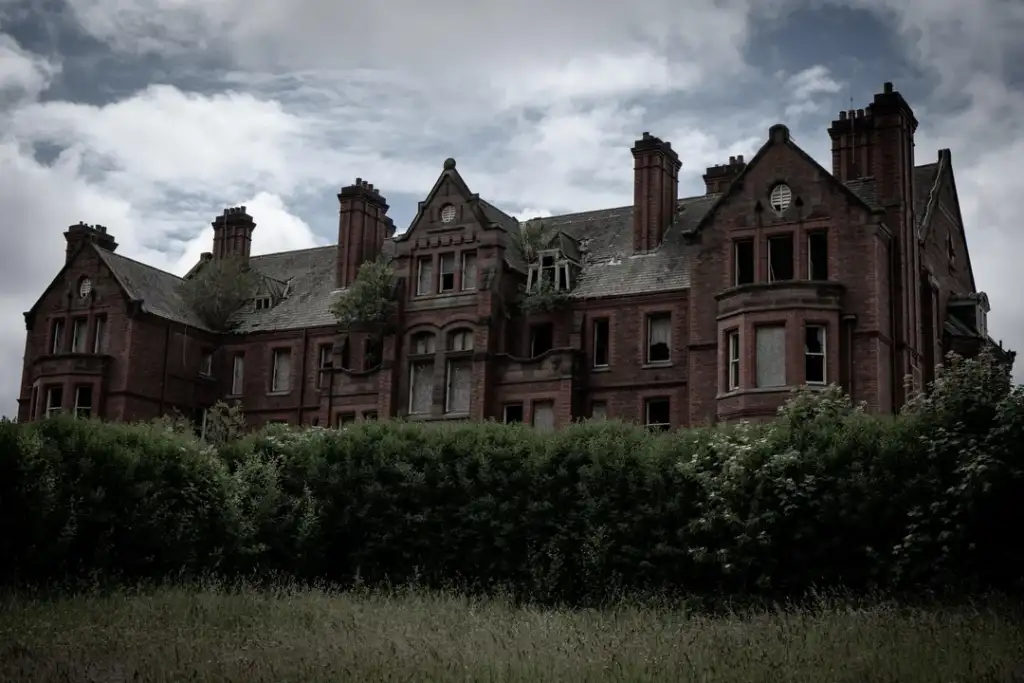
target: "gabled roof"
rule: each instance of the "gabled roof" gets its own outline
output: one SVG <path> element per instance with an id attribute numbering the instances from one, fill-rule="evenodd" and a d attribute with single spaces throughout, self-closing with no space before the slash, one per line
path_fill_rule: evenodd
<path id="1" fill-rule="evenodd" d="M 970 253 L 952 166 L 951 153 L 949 149 L 939 149 L 937 162 L 915 168 L 915 210 L 917 217 L 917 235 L 919 240 L 927 239 L 934 218 L 936 214 L 943 186 L 947 181 L 950 185 L 954 201 L 951 207 L 964 249 L 968 274 L 970 278 L 972 290 L 977 290 L 970 258 Z"/>
<path id="2" fill-rule="evenodd" d="M 719 207 L 723 205 L 733 193 L 742 187 L 742 180 L 763 158 L 771 148 L 777 145 L 784 145 L 788 147 L 809 164 L 828 178 L 852 201 L 873 212 L 876 207 L 869 203 L 856 192 L 834 176 L 801 148 L 792 141 L 788 127 L 782 124 L 775 124 L 769 130 L 769 138 L 734 179 L 707 212 L 700 223 L 695 227 L 695 231 L 699 231 L 710 223 Z"/>
<path id="3" fill-rule="evenodd" d="M 131 300 L 140 302 L 143 311 L 168 320 L 204 330 L 209 329 L 202 320 L 185 302 L 178 293 L 182 279 L 178 276 L 98 247 L 93 247 Z"/>

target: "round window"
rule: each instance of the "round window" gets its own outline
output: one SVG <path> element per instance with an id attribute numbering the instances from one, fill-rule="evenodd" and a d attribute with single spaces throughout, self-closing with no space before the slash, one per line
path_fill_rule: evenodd
<path id="1" fill-rule="evenodd" d="M 790 205 L 792 197 L 791 189 L 786 184 L 778 184 L 772 190 L 770 196 L 770 202 L 771 206 L 775 212 L 780 214 L 786 211 Z"/>
<path id="2" fill-rule="evenodd" d="M 456 210 L 454 206 L 449 204 L 443 207 L 441 213 L 441 219 L 443 223 L 450 223 L 454 221 L 456 217 Z"/>
<path id="3" fill-rule="evenodd" d="M 82 278 L 81 282 L 80 280 L 79 293 L 80 297 L 84 299 L 84 298 L 88 297 L 92 290 L 92 284 L 90 279 L 86 278 Z"/>

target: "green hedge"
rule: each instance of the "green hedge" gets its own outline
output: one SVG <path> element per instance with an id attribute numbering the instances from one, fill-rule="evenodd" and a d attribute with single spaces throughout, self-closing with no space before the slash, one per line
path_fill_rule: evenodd
<path id="1" fill-rule="evenodd" d="M 687 430 L 658 435 L 621 423 L 580 424 L 548 436 L 524 427 L 493 424 L 434 427 L 390 422 L 357 424 L 341 430 L 271 428 L 215 447 L 157 425 L 112 425 L 69 419 L 0 426 L 0 579 L 8 583 L 91 576 L 137 579 L 170 574 L 280 572 L 298 577 L 511 591 L 538 599 L 578 602 L 640 591 L 722 594 L 792 594 L 827 586 L 861 589 L 1012 588 L 1022 577 L 1015 542 L 1024 521 L 1024 394 L 991 358 L 957 362 L 898 418 L 871 417 L 836 390 L 797 393 L 772 424 Z"/>

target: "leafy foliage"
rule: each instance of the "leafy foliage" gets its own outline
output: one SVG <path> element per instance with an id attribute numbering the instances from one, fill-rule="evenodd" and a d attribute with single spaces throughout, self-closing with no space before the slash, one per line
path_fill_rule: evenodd
<path id="1" fill-rule="evenodd" d="M 521 286 L 517 302 L 520 310 L 527 314 L 556 311 L 569 301 L 568 292 L 556 289 L 553 282 L 541 280 L 531 291 Z M 542 219 L 535 219 L 520 224 L 520 230 L 512 235 L 512 247 L 526 264 L 536 264 L 544 247 L 545 228 Z"/>
<path id="2" fill-rule="evenodd" d="M 553 283 L 544 280 L 531 290 L 522 289 L 519 299 L 519 309 L 528 314 L 532 313 L 551 312 L 561 309 L 569 300 L 568 291 L 556 289 Z"/>
<path id="3" fill-rule="evenodd" d="M 377 259 L 362 264 L 352 285 L 342 292 L 332 306 L 332 311 L 341 325 L 346 326 L 363 323 L 388 323 L 397 310 L 396 283 L 389 259 L 382 256 Z"/>
<path id="4" fill-rule="evenodd" d="M 216 259 L 205 264 L 193 277 L 183 280 L 179 286 L 179 294 L 185 302 L 212 330 L 222 332 L 228 330 L 230 319 L 235 312 L 253 298 L 259 285 L 259 277 L 242 259 Z"/>
<path id="5" fill-rule="evenodd" d="M 782 596 L 830 586 L 861 590 L 1013 588 L 1024 576 L 1006 532 L 1024 525 L 1024 471 L 1019 444 L 1024 442 L 1024 394 L 990 356 L 950 362 L 930 393 L 916 398 L 900 416 L 878 417 L 853 404 L 836 388 L 797 392 L 772 423 L 723 426 L 657 434 L 623 423 L 581 423 L 549 435 L 522 425 L 482 424 L 434 426 L 396 422 L 356 423 L 341 430 L 273 428 L 207 442 L 150 425 L 109 425 L 63 417 L 32 424 L 0 423 L 0 551 L 6 560 L 0 580 L 45 579 L 58 573 L 140 576 L 207 570 L 229 573 L 273 572 L 342 582 L 409 583 L 511 593 L 554 602 L 589 603 L 632 592 Z"/>

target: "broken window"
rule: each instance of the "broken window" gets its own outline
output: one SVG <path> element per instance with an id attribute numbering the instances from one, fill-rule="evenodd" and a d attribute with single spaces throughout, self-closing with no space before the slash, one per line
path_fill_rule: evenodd
<path id="1" fill-rule="evenodd" d="M 670 399 L 666 397 L 664 398 L 650 398 L 645 400 L 645 425 L 650 429 L 660 431 L 668 431 L 671 427 L 671 420 Z"/>
<path id="2" fill-rule="evenodd" d="M 336 417 L 335 423 L 336 427 L 343 427 L 354 422 L 356 418 L 354 413 L 350 412 L 343 413 L 339 413 Z"/>
<path id="3" fill-rule="evenodd" d="M 553 337 L 554 327 L 552 322 L 534 324 L 530 328 L 530 356 L 535 357 L 547 352 L 553 348 Z"/>
<path id="4" fill-rule="evenodd" d="M 417 282 L 416 295 L 425 295 L 430 294 L 432 290 L 433 270 L 433 257 L 418 257 L 417 264 Z"/>
<path id="5" fill-rule="evenodd" d="M 786 385 L 785 340 L 785 326 L 761 326 L 756 329 L 756 387 L 778 387 Z"/>
<path id="6" fill-rule="evenodd" d="M 734 285 L 752 284 L 755 280 L 755 270 L 754 239 L 743 239 L 734 242 Z"/>
<path id="7" fill-rule="evenodd" d="M 350 348 L 349 339 L 346 337 L 343 341 L 340 356 L 340 366 L 344 369 L 350 369 L 351 365 L 350 360 Z"/>
<path id="8" fill-rule="evenodd" d="M 441 293 L 453 291 L 455 288 L 455 253 L 448 253 L 440 255 L 440 268 L 439 291 Z"/>
<path id="9" fill-rule="evenodd" d="M 92 416 L 93 406 L 93 391 L 91 385 L 83 385 L 76 387 L 74 413 L 75 417 L 87 419 Z"/>
<path id="10" fill-rule="evenodd" d="M 793 235 L 778 235 L 768 238 L 768 264 L 769 268 L 768 281 L 771 282 L 792 280 L 794 278 L 793 269 L 794 261 L 793 256 Z"/>
<path id="11" fill-rule="evenodd" d="M 72 323 L 72 342 L 71 353 L 84 353 L 86 348 L 88 322 L 86 318 L 75 318 Z"/>
<path id="12" fill-rule="evenodd" d="M 447 372 L 446 413 L 469 413 L 470 404 L 472 369 L 472 360 L 468 358 L 447 360 Z"/>
<path id="13" fill-rule="evenodd" d="M 272 308 L 272 298 L 267 296 L 257 297 L 254 301 L 254 308 L 257 310 L 264 310 Z"/>
<path id="14" fill-rule="evenodd" d="M 555 279 L 556 261 L 554 255 L 543 255 L 541 261 L 541 280 L 543 284 L 553 288 L 555 285 Z"/>
<path id="15" fill-rule="evenodd" d="M 647 316 L 647 340 L 646 363 L 654 363 L 669 362 L 671 358 L 671 315 L 667 313 L 656 313 Z"/>
<path id="16" fill-rule="evenodd" d="M 727 370 L 727 390 L 732 391 L 738 389 L 740 385 L 740 343 L 739 332 L 734 330 L 727 334 L 728 367 Z"/>
<path id="17" fill-rule="evenodd" d="M 821 325 L 808 325 L 805 329 L 805 381 L 809 384 L 826 384 L 826 327 Z"/>
<path id="18" fill-rule="evenodd" d="M 607 367 L 609 364 L 609 336 L 610 328 L 608 319 L 603 318 L 594 320 L 593 327 L 593 367 L 598 368 Z"/>
<path id="19" fill-rule="evenodd" d="M 808 276 L 810 280 L 822 281 L 827 280 L 829 276 L 828 267 L 828 254 L 827 233 L 823 232 L 816 232 L 808 235 Z"/>
<path id="20" fill-rule="evenodd" d="M 210 377 L 212 374 L 213 355 L 211 351 L 207 350 L 201 350 L 201 357 L 199 374 L 205 377 Z"/>
<path id="21" fill-rule="evenodd" d="M 290 363 L 291 359 L 291 349 L 275 349 L 273 352 L 271 390 L 273 392 L 286 392 L 290 390 L 291 367 Z"/>
<path id="22" fill-rule="evenodd" d="M 567 258 L 558 251 L 550 251 L 541 255 L 538 262 L 533 263 L 529 267 L 527 286 L 528 291 L 536 291 L 543 286 L 559 291 L 570 291 L 574 285 L 573 277 L 578 267 L 575 262 Z"/>
<path id="23" fill-rule="evenodd" d="M 93 336 L 93 354 L 101 354 L 105 349 L 105 344 L 106 316 L 98 316 L 95 321 L 95 324 Z"/>
<path id="24" fill-rule="evenodd" d="M 476 252 L 464 252 L 462 256 L 461 290 L 466 291 L 475 290 L 477 286 Z"/>
<path id="25" fill-rule="evenodd" d="M 321 388 L 328 383 L 328 376 L 326 371 L 332 367 L 333 363 L 332 357 L 333 349 L 332 344 L 323 344 L 319 346 L 318 355 L 318 371 L 317 386 Z"/>
<path id="26" fill-rule="evenodd" d="M 243 394 L 244 368 L 244 353 L 236 353 L 233 358 L 232 371 L 232 377 L 231 394 L 236 396 Z"/>
<path id="27" fill-rule="evenodd" d="M 540 431 L 548 432 L 553 430 L 555 425 L 554 407 L 554 403 L 550 401 L 543 401 L 541 402 L 534 402 L 532 405 L 533 414 L 532 418 L 534 428 Z"/>
<path id="28" fill-rule="evenodd" d="M 523 406 L 520 402 L 515 404 L 508 404 L 504 406 L 503 415 L 503 419 L 506 424 L 517 423 L 521 423 L 523 420 Z"/>
<path id="29" fill-rule="evenodd" d="M 51 342 L 50 347 L 52 355 L 60 354 L 63 350 L 64 320 L 55 320 L 53 323 L 51 333 Z"/>
<path id="30" fill-rule="evenodd" d="M 378 417 L 378 414 L 376 410 L 368 410 L 361 413 L 361 417 L 363 421 L 377 421 Z"/>
<path id="31" fill-rule="evenodd" d="M 589 420 L 596 421 L 603 421 L 607 419 L 607 404 L 603 401 L 594 401 L 591 403 L 590 416 Z"/>
<path id="32" fill-rule="evenodd" d="M 45 417 L 50 417 L 60 412 L 63 407 L 63 388 L 60 386 L 52 386 L 46 389 Z"/>
<path id="33" fill-rule="evenodd" d="M 383 353 L 383 342 L 380 338 L 371 337 L 364 340 L 363 370 L 368 371 L 381 365 Z"/>
<path id="34" fill-rule="evenodd" d="M 433 403 L 434 381 L 434 360 L 417 360 L 410 363 L 409 413 L 414 415 L 429 414 Z"/>

